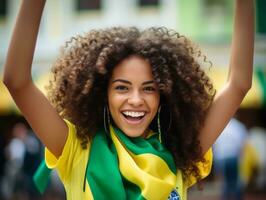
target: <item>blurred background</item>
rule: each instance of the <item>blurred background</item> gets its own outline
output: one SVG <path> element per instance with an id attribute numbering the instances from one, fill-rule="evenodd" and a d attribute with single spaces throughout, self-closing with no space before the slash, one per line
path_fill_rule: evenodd
<path id="1" fill-rule="evenodd" d="M 33 77 L 38 87 L 45 93 L 44 86 L 48 84 L 49 70 L 65 41 L 75 34 L 85 32 L 93 28 L 99 28 L 111 26 L 136 26 L 140 28 L 154 26 L 165 26 L 175 30 L 182 34 L 187 36 L 200 46 L 203 52 L 214 65 L 206 70 L 218 91 L 226 80 L 229 60 L 234 0 L 48 0 L 42 20 L 33 65 Z M 262 0 L 257 0 L 256 33 L 253 85 L 236 115 L 230 122 L 214 146 L 214 158 L 212 173 L 203 183 L 204 190 L 199 190 L 194 186 L 189 192 L 189 199 L 248 199 L 252 200 L 266 199 L 266 81 L 266 2 Z M 32 184 L 32 176 L 43 157 L 43 147 L 35 137 L 30 128 L 16 107 L 4 85 L 0 80 L 0 200 L 13 199 L 65 199 L 64 191 L 55 173 L 53 175 L 48 190 L 42 196 L 37 193 Z M 4 61 L 19 6 L 21 0 L 0 0 L 0 75 L 2 79 Z"/>

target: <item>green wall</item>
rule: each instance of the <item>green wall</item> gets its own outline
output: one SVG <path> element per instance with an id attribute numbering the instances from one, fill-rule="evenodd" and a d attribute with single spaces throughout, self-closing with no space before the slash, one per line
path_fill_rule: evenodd
<path id="1" fill-rule="evenodd" d="M 258 0 L 256 1 L 257 5 L 257 32 L 262 34 L 266 34 L 266 1 L 264 0 Z"/>
<path id="2" fill-rule="evenodd" d="M 178 10 L 179 14 L 178 13 L 179 21 L 179 32 L 184 34 L 197 40 L 209 41 L 218 42 L 223 42 L 229 39 L 231 34 L 232 27 L 233 11 L 233 5 L 234 1 L 230 0 L 219 0 L 218 3 L 222 2 L 220 3 L 224 6 L 222 6 L 219 13 L 214 10 L 212 10 L 206 6 L 206 1 L 211 2 L 211 0 L 179 0 Z"/>

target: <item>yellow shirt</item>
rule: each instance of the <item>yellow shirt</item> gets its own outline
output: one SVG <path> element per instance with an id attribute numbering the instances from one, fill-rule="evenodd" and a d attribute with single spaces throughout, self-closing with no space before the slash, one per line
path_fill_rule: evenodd
<path id="1" fill-rule="evenodd" d="M 89 156 L 90 146 L 86 149 L 82 149 L 80 142 L 76 135 L 76 129 L 74 125 L 67 121 L 66 120 L 69 130 L 68 137 L 61 156 L 57 159 L 48 149 L 45 149 L 45 157 L 46 163 L 49 168 L 57 168 L 59 176 L 64 186 L 66 191 L 66 195 L 68 200 L 94 200 L 88 184 L 87 179 L 84 179 L 85 175 L 86 167 L 88 160 Z M 194 184 L 195 184 L 196 180 L 194 177 L 190 176 L 190 184 L 188 185 L 184 182 L 182 174 L 180 170 L 178 170 L 177 175 L 177 190 L 182 200 L 187 200 L 187 189 Z M 208 162 L 206 166 L 203 166 L 202 163 L 198 163 L 200 174 L 202 178 L 206 177 L 209 173 L 211 169 L 212 161 L 212 153 L 211 149 L 205 154 L 205 158 Z M 84 185 L 84 180 L 86 181 L 85 186 L 85 193 L 83 189 Z"/>

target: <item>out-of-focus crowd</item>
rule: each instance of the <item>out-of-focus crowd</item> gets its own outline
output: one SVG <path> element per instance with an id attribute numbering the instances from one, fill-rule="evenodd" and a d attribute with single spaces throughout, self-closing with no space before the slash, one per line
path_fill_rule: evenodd
<path id="1" fill-rule="evenodd" d="M 266 130 L 260 127 L 255 127 L 247 129 L 244 124 L 233 117 L 213 146 L 214 159 L 213 166 L 212 177 L 209 181 L 208 185 L 220 185 L 215 195 L 218 199 L 228 200 L 232 199 L 237 200 L 248 199 L 244 197 L 247 193 L 266 193 Z M 0 200 L 9 200 L 13 199 L 28 200 L 60 200 L 65 199 L 65 194 L 62 186 L 55 171 L 53 171 L 49 186 L 45 193 L 41 195 L 34 186 L 33 180 L 33 176 L 43 158 L 43 146 L 26 124 L 19 122 L 12 127 L 11 133 L 11 137 L 7 143 L 3 144 L 3 138 L 0 138 Z M 209 190 L 206 186 L 204 190 Z"/>
<path id="2" fill-rule="evenodd" d="M 221 199 L 228 200 L 232 199 L 239 200 L 243 199 L 246 193 L 266 193 L 266 130 L 261 127 L 255 127 L 248 129 L 241 122 L 234 118 L 232 118 L 213 146 L 214 160 L 214 177 L 216 181 L 220 181 L 222 183 L 220 188 L 221 194 Z"/>
<path id="3" fill-rule="evenodd" d="M 52 177 L 47 190 L 43 196 L 37 190 L 34 184 L 33 180 L 33 176 L 43 158 L 43 146 L 31 130 L 27 126 L 27 125 L 21 122 L 17 122 L 13 127 L 11 131 L 12 136 L 6 145 L 2 144 L 0 146 L 1 150 L 0 151 L 0 200 L 12 200 L 10 199 L 31 200 L 53 199 L 55 200 L 64 199 L 64 192 L 56 174 L 52 174 Z M 1 143 L 4 141 L 1 137 Z"/>

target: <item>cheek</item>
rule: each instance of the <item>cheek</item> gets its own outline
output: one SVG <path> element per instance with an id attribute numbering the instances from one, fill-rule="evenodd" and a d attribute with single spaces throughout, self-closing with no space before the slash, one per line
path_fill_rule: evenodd
<path id="1" fill-rule="evenodd" d="M 152 112 L 156 114 L 159 106 L 160 100 L 160 99 L 159 95 L 154 95 L 153 97 L 149 99 L 149 103 L 150 107 L 152 110 Z"/>
<path id="2" fill-rule="evenodd" d="M 113 113 L 119 110 L 120 106 L 122 105 L 123 99 L 122 100 L 121 95 L 117 95 L 117 94 L 110 92 L 108 92 L 108 105 L 111 112 Z"/>

